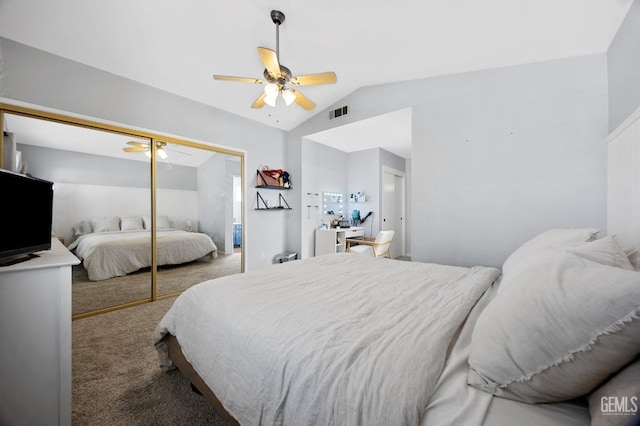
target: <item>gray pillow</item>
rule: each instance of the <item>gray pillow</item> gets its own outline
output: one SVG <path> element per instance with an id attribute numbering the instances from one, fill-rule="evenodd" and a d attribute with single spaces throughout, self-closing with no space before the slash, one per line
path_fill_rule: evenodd
<path id="1" fill-rule="evenodd" d="M 617 373 L 609 380 L 590 394 L 588 398 L 590 413 L 592 421 L 591 426 L 623 426 L 640 425 L 640 358 L 636 358 L 636 360 Z"/>

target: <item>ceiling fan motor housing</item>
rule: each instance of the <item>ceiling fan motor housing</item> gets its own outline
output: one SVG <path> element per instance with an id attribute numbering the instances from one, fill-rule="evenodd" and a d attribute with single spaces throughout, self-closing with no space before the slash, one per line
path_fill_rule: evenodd
<path id="1" fill-rule="evenodd" d="M 274 76 L 265 68 L 263 74 L 267 82 L 276 84 L 283 85 L 289 82 L 292 75 L 290 69 L 283 65 L 280 65 L 280 76 Z"/>

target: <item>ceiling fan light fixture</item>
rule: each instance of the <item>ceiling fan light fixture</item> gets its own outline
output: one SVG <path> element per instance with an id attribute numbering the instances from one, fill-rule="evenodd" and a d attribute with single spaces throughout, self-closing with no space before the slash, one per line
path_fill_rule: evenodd
<path id="1" fill-rule="evenodd" d="M 272 107 L 276 107 L 277 99 L 280 89 L 278 85 L 274 83 L 270 83 L 265 86 L 264 91 L 265 94 L 264 103 Z"/>
<path id="2" fill-rule="evenodd" d="M 276 98 L 279 92 L 279 88 L 277 84 L 273 83 L 270 83 L 265 86 L 264 91 L 265 95 L 269 98 Z"/>
<path id="3" fill-rule="evenodd" d="M 159 158 L 164 160 L 164 159 L 168 158 L 168 155 L 166 151 L 162 148 L 158 148 L 156 152 L 157 152 L 157 155 Z M 144 153 L 148 158 L 151 158 L 151 154 L 150 150 L 145 150 Z"/>
<path id="4" fill-rule="evenodd" d="M 295 101 L 296 97 L 295 91 L 291 89 L 287 89 L 282 92 L 282 96 L 284 100 L 286 105 L 288 106 Z"/>
<path id="5" fill-rule="evenodd" d="M 276 107 L 277 101 L 277 94 L 274 96 L 268 96 L 264 98 L 264 103 L 272 107 Z"/>

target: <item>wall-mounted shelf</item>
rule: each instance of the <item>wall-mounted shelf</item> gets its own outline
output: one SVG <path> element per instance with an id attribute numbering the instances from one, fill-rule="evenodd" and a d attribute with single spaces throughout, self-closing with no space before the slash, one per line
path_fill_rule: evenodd
<path id="1" fill-rule="evenodd" d="M 287 190 L 293 189 L 289 186 L 280 185 L 278 180 L 268 175 L 263 173 L 259 170 L 257 170 L 256 183 L 256 188 L 268 189 Z"/>
<path id="2" fill-rule="evenodd" d="M 282 195 L 283 194 L 279 194 L 278 201 L 278 206 L 270 206 L 264 199 L 259 192 L 256 192 L 256 206 L 255 210 L 291 210 L 291 208 L 286 201 Z"/>

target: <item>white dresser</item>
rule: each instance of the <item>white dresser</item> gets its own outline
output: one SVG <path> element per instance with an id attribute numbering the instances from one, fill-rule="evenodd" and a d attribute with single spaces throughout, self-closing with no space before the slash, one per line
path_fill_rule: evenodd
<path id="1" fill-rule="evenodd" d="M 0 424 L 61 425 L 71 425 L 71 266 L 80 263 L 78 259 L 66 249 L 57 238 L 52 238 L 52 250 L 38 252 L 39 257 L 17 264 L 0 268 L 0 361 L 0 399 L 2 406 L 0 417 Z"/>
<path id="2" fill-rule="evenodd" d="M 318 256 L 326 254 L 345 252 L 346 248 L 346 239 L 349 238 L 364 237 L 364 227 L 351 227 L 349 228 L 334 228 L 330 229 L 320 228 L 316 229 L 315 234 L 315 256 Z"/>

